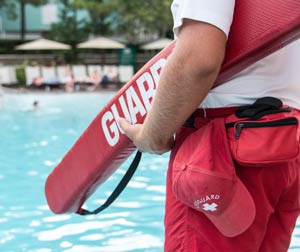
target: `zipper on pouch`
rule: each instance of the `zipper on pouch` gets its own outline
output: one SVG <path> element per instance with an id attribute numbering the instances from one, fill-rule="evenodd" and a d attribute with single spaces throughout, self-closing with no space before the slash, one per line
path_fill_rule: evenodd
<path id="1" fill-rule="evenodd" d="M 297 119 L 295 118 L 284 118 L 286 119 L 276 120 L 278 121 L 260 122 L 241 122 L 237 123 L 235 127 L 236 127 L 235 138 L 238 139 L 239 139 L 242 130 L 246 128 L 253 128 L 272 127 L 276 127 L 293 125 L 297 125 L 298 123 Z M 227 125 L 227 127 L 232 127 L 235 125 L 233 124 L 229 124 L 231 125 Z"/>

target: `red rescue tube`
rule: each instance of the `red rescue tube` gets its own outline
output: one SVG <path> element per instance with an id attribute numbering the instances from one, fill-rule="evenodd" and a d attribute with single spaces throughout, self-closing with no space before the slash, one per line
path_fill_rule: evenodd
<path id="1" fill-rule="evenodd" d="M 56 213 L 76 212 L 90 195 L 128 158 L 135 149 L 133 145 L 121 131 L 117 123 L 118 117 L 124 117 L 133 123 L 140 123 L 144 120 L 153 98 L 161 69 L 175 46 L 175 41 L 153 58 L 141 69 L 132 78 L 100 112 L 48 177 L 45 186 L 46 199 L 51 210 Z M 229 37 L 225 60 L 215 86 L 229 79 L 235 74 L 256 61 L 300 37 L 300 0 L 238 0 L 236 4 L 236 9 L 233 23 Z"/>
<path id="2" fill-rule="evenodd" d="M 170 53 L 175 45 L 174 42 L 148 62 L 116 95 L 102 110 L 96 117 L 61 161 L 48 177 L 46 183 L 46 196 L 50 209 L 55 213 L 76 212 L 84 202 L 96 189 L 101 184 L 132 154 L 135 149 L 133 145 L 121 131 L 117 123 L 117 118 L 124 117 L 133 123 L 138 123 L 143 122 L 154 94 L 160 71 Z"/>

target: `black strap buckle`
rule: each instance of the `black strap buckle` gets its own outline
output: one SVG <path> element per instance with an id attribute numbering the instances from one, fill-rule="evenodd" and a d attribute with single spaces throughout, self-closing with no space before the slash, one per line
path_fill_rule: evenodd
<path id="1" fill-rule="evenodd" d="M 250 105 L 242 106 L 237 109 L 235 113 L 235 115 L 239 118 L 247 118 L 251 120 L 256 120 L 264 116 L 269 114 L 273 114 L 283 112 L 290 112 L 290 108 L 282 108 L 282 102 L 280 99 L 273 97 L 265 97 L 257 99 L 252 105 Z"/>

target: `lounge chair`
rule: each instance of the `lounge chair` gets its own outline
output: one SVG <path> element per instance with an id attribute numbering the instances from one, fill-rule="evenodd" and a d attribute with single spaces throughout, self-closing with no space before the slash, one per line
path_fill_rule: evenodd
<path id="1" fill-rule="evenodd" d="M 121 83 L 125 83 L 129 81 L 133 76 L 134 74 L 134 70 L 132 66 L 128 65 L 122 65 L 120 66 L 119 67 L 119 80 Z"/>
<path id="2" fill-rule="evenodd" d="M 16 75 L 16 71 L 15 66 L 0 66 L 0 84 L 3 85 L 9 85 L 16 84 L 17 82 Z"/>
<path id="3" fill-rule="evenodd" d="M 72 68 L 72 72 L 74 77 L 75 85 L 75 90 L 80 90 L 81 86 L 84 85 L 91 85 L 91 83 L 89 81 L 88 74 L 87 76 L 86 66 L 84 65 L 73 65 Z"/>
<path id="4" fill-rule="evenodd" d="M 103 70 L 102 72 L 102 67 L 99 65 L 88 65 L 87 68 L 88 71 L 88 75 L 89 77 L 96 73 L 102 74 Z"/>
<path id="5" fill-rule="evenodd" d="M 28 86 L 33 85 L 37 87 L 41 86 L 42 84 L 42 79 L 41 75 L 40 68 L 39 66 L 26 66 L 25 69 L 26 81 L 26 85 Z"/>

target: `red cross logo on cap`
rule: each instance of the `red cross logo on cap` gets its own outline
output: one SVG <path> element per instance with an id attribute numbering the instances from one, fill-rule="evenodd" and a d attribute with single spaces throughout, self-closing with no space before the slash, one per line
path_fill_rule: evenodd
<path id="1" fill-rule="evenodd" d="M 213 204 L 204 203 L 206 204 L 203 204 L 203 210 L 208 211 L 216 211 L 217 210 L 217 206 L 219 206 L 215 203 L 211 203 Z"/>

